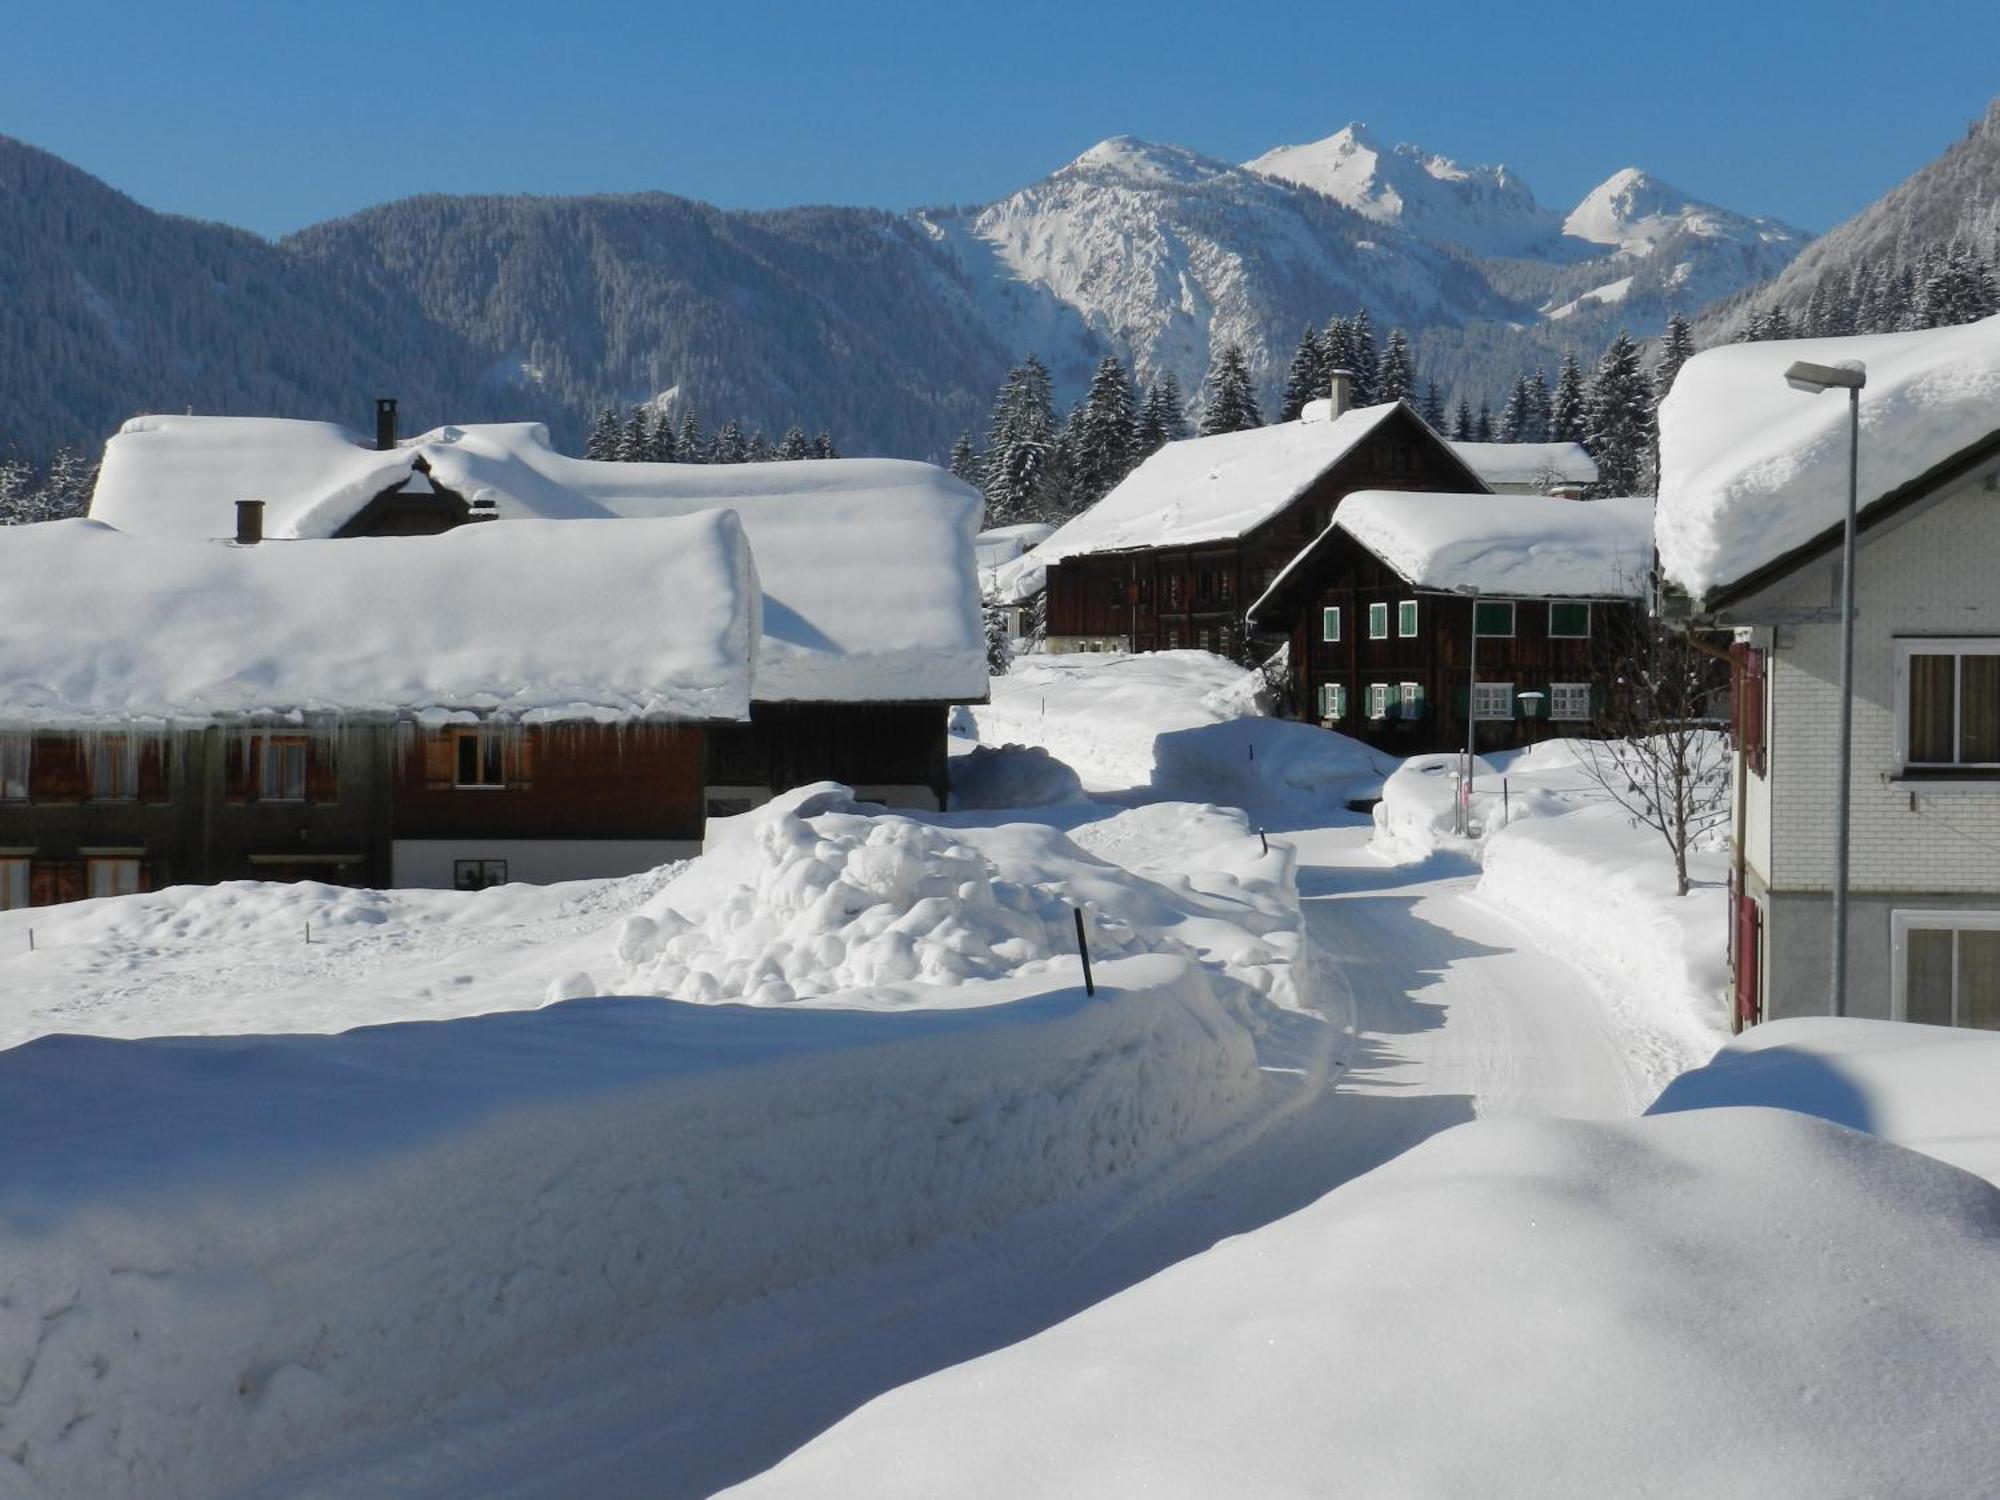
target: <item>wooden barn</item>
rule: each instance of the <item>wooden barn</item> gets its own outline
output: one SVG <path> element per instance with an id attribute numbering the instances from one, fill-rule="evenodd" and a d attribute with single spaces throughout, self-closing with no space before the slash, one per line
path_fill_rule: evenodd
<path id="1" fill-rule="evenodd" d="M 1475 715 L 1478 748 L 1501 750 L 1587 727 L 1598 712 L 1611 677 L 1615 640 L 1636 622 L 1650 565 L 1651 502 L 1639 498 L 1584 502 L 1539 496 L 1425 495 L 1377 491 L 1350 495 L 1333 522 L 1250 607 L 1256 627 L 1289 637 L 1290 704 L 1294 714 L 1400 755 L 1464 748 L 1469 708 Z"/>
<path id="2" fill-rule="evenodd" d="M 758 638 L 754 563 L 736 517 L 715 512 L 612 529 L 546 523 L 462 528 L 436 537 L 245 543 L 134 537 L 86 520 L 9 528 L 0 545 L 0 590 L 45 627 L 0 638 L 0 908 L 236 878 L 317 879 L 343 884 L 470 887 L 629 873 L 699 852 L 704 832 L 708 735 L 747 719 Z M 592 585 L 620 603 L 592 602 Z"/>
<path id="3" fill-rule="evenodd" d="M 1244 643 L 1244 612 L 1306 545 L 1323 532 L 1347 494 L 1366 489 L 1466 492 L 1486 488 L 1479 476 L 1404 402 L 1342 411 L 1337 399 L 1312 403 L 1299 421 L 1168 444 L 1148 458 L 1100 502 L 1059 529 L 1032 554 L 1047 569 L 1046 644 L 1050 651 L 1199 648 L 1233 656 Z"/>

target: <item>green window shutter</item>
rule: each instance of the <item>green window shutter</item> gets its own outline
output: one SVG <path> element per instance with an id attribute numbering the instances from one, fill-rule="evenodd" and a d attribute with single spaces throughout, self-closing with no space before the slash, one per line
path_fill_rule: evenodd
<path id="1" fill-rule="evenodd" d="M 1418 633 L 1418 602 L 1413 600 L 1399 602 L 1398 610 L 1398 627 L 1399 635 L 1404 638 L 1415 637 Z"/>
<path id="2" fill-rule="evenodd" d="M 1370 639 L 1387 639 L 1389 622 L 1388 605 L 1384 603 L 1371 603 L 1368 607 L 1368 634 Z"/>
<path id="3" fill-rule="evenodd" d="M 1475 630 L 1478 635 L 1486 637 L 1511 637 L 1514 633 L 1514 605 L 1510 602 L 1478 602 L 1475 611 Z"/>
<path id="4" fill-rule="evenodd" d="M 1339 720 L 1344 720 L 1347 716 L 1347 687 L 1343 684 L 1331 684 L 1333 712 L 1330 717 Z"/>
<path id="5" fill-rule="evenodd" d="M 1590 634 L 1590 605 L 1586 602 L 1552 602 L 1549 606 L 1549 635 L 1556 638 L 1588 638 Z"/>
<path id="6" fill-rule="evenodd" d="M 1455 715 L 1462 721 L 1469 712 L 1470 700 L 1470 690 L 1468 685 L 1458 685 L 1452 691 L 1452 698 Z"/>
<path id="7" fill-rule="evenodd" d="M 1341 641 L 1340 618 L 1340 611 L 1338 607 L 1328 607 L 1322 609 L 1322 641 L 1327 642 L 1337 642 Z"/>

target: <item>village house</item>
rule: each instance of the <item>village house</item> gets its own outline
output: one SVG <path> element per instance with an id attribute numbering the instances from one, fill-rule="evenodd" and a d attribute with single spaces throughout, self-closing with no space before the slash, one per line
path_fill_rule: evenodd
<path id="1" fill-rule="evenodd" d="M 2000 586 L 2000 318 L 1967 325 L 1874 337 L 1735 344 L 1699 354 L 1683 368 L 1661 412 L 1662 482 L 1656 526 L 1660 568 L 1696 621 L 1735 629 L 1737 759 L 1731 949 L 1738 1014 L 1743 1021 L 1830 1013 L 1840 694 L 1840 556 L 1850 457 L 1847 393 L 1792 389 L 1785 376 L 1793 361 L 1864 363 L 1858 473 L 1859 517 L 1854 628 L 1847 1013 L 1855 1016 L 2000 1028 Z"/>
<path id="2" fill-rule="evenodd" d="M 380 407 L 372 444 L 333 423 L 156 415 L 133 419 L 108 444 L 90 515 L 136 535 L 208 538 L 228 534 L 233 499 L 265 501 L 264 534 L 276 540 L 351 537 L 359 526 L 418 530 L 417 512 L 443 532 L 477 520 L 626 521 L 729 509 L 740 517 L 763 593 L 755 696 L 748 723 L 715 728 L 706 737 L 707 806 L 716 814 L 740 812 L 787 788 L 823 780 L 845 781 L 865 798 L 918 808 L 941 808 L 946 792 L 946 717 L 951 704 L 983 701 L 987 690 L 984 632 L 973 543 L 982 504 L 976 493 L 933 465 L 901 460 L 827 460 L 734 465 L 593 462 L 557 453 L 540 423 L 449 426 L 399 442 L 391 410 Z M 576 581 L 600 607 L 645 606 Z"/>
<path id="3" fill-rule="evenodd" d="M 1046 649 L 1143 651 L 1197 648 L 1234 656 L 1245 643 L 1244 612 L 1306 544 L 1323 532 L 1345 496 L 1359 489 L 1482 491 L 1485 483 L 1405 402 L 1347 409 L 1344 377 L 1336 377 L 1334 397 L 1311 403 L 1298 421 L 1167 444 L 1145 460 L 1097 504 L 1067 523 L 1029 555 L 1046 576 Z"/>
<path id="4" fill-rule="evenodd" d="M 1452 450 L 1476 472 L 1489 489 L 1502 494 L 1549 495 L 1572 499 L 1581 498 L 1599 479 L 1595 461 L 1579 442 L 1524 443 L 1451 441 Z"/>
<path id="5" fill-rule="evenodd" d="M 1465 748 L 1470 709 L 1479 750 L 1500 750 L 1590 728 L 1613 678 L 1615 647 L 1636 625 L 1650 565 L 1651 501 L 1617 498 L 1584 503 L 1542 496 L 1455 495 L 1363 490 L 1342 501 L 1330 526 L 1287 567 L 1248 612 L 1254 628 L 1288 637 L 1289 694 L 1294 714 L 1400 755 Z"/>
<path id="6" fill-rule="evenodd" d="M 438 536 L 258 542 L 252 504 L 239 542 L 133 536 L 90 520 L 9 527 L 0 546 L 0 592 L 37 628 L 0 635 L 0 909 L 234 878 L 457 888 L 630 873 L 698 852 L 704 835 L 707 739 L 748 719 L 758 639 L 756 573 L 740 522 L 726 510 L 614 529 L 550 523 L 466 526 Z"/>

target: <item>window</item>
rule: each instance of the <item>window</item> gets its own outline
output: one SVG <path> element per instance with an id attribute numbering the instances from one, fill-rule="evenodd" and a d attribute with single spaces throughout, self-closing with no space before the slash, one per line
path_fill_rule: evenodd
<path id="1" fill-rule="evenodd" d="M 31 905 L 30 861 L 26 858 L 0 858 L 0 911 L 21 909 Z"/>
<path id="2" fill-rule="evenodd" d="M 1337 607 L 1322 608 L 1322 641 L 1332 643 L 1341 641 L 1341 610 Z"/>
<path id="3" fill-rule="evenodd" d="M 88 797 L 92 800 L 135 800 L 138 794 L 137 775 L 137 758 L 134 745 L 128 736 L 115 734 L 98 737 L 90 744 Z"/>
<path id="4" fill-rule="evenodd" d="M 265 737 L 260 741 L 261 759 L 258 796 L 262 801 L 304 801 L 306 793 L 306 772 L 307 746 L 304 739 Z"/>
<path id="5" fill-rule="evenodd" d="M 1413 682 L 1405 682 L 1400 685 L 1399 693 L 1400 717 L 1407 720 L 1420 719 L 1423 715 L 1425 706 L 1424 691 L 1421 684 Z"/>
<path id="6" fill-rule="evenodd" d="M 1178 626 L 1169 626 L 1166 631 L 1166 648 L 1170 650 L 1180 649 L 1181 644 L 1181 633 Z"/>
<path id="7" fill-rule="evenodd" d="M 487 731 L 465 731 L 455 735 L 456 768 L 454 786 L 461 788 L 503 787 L 505 783 L 503 760 L 503 742 L 499 733 Z"/>
<path id="8" fill-rule="evenodd" d="M 1213 640 L 1211 629 L 1203 628 L 1197 632 L 1197 638 L 1199 649 L 1207 651 L 1212 650 Z"/>
<path id="9" fill-rule="evenodd" d="M 1592 717 L 1591 686 L 1587 683 L 1552 683 L 1550 690 L 1550 706 L 1552 719 L 1574 721 L 1587 720 Z"/>
<path id="10" fill-rule="evenodd" d="M 1480 601 L 1475 604 L 1475 633 L 1481 637 L 1509 638 L 1515 634 L 1515 604 L 1510 601 Z"/>
<path id="11" fill-rule="evenodd" d="M 1913 767 L 1971 767 L 2000 770 L 2000 638 L 1899 640 L 1897 672 L 1898 717 L 1904 745 L 1904 764 Z"/>
<path id="12" fill-rule="evenodd" d="M 1389 634 L 1389 605 L 1384 603 L 1371 603 L 1368 607 L 1368 639 L 1386 639 Z"/>
<path id="13" fill-rule="evenodd" d="M 1476 719 L 1511 719 L 1514 715 L 1514 689 L 1512 683 L 1479 683 L 1474 685 L 1471 700 L 1472 716 Z"/>
<path id="14" fill-rule="evenodd" d="M 88 895 L 93 898 L 133 894 L 140 890 L 140 861 L 135 858 L 119 857 L 115 858 L 91 858 L 86 861 Z"/>
<path id="15" fill-rule="evenodd" d="M 1398 706 L 1398 689 L 1394 684 L 1377 683 L 1369 685 L 1369 696 L 1368 717 L 1372 720 L 1382 720 L 1394 716 Z"/>
<path id="16" fill-rule="evenodd" d="M 29 798 L 32 738 L 26 734 L 13 735 L 0 735 L 0 801 L 23 801 Z"/>
<path id="17" fill-rule="evenodd" d="M 1590 633 L 1590 605 L 1586 602 L 1572 602 L 1552 601 L 1549 605 L 1549 637 L 1554 638 L 1577 639 L 1589 638 Z"/>
<path id="18" fill-rule="evenodd" d="M 461 891 L 476 891 L 509 883 L 508 862 L 503 859 L 459 859 L 454 861 L 454 889 Z"/>
<path id="19" fill-rule="evenodd" d="M 1319 700 L 1320 716 L 1323 720 L 1332 721 L 1344 720 L 1347 713 L 1347 690 L 1345 685 L 1340 683 L 1322 683 L 1319 690 Z"/>
<path id="20" fill-rule="evenodd" d="M 1896 1020 L 2000 1030 L 2000 911 L 1892 912 L 1892 1014 Z"/>
<path id="21" fill-rule="evenodd" d="M 1405 600 L 1398 603 L 1398 636 L 1402 638 L 1412 638 L 1418 635 L 1418 600 Z"/>

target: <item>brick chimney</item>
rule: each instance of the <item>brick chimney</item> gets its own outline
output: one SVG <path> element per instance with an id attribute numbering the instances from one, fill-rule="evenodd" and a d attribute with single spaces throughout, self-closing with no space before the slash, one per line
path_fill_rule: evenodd
<path id="1" fill-rule="evenodd" d="M 375 404 L 375 447 L 377 451 L 391 451 L 397 444 L 397 400 L 393 398 L 377 398 Z"/>
<path id="2" fill-rule="evenodd" d="M 1329 420 L 1337 419 L 1351 409 L 1354 374 L 1346 369 L 1336 369 L 1330 373 L 1330 401 Z"/>
<path id="3" fill-rule="evenodd" d="M 240 500 L 235 503 L 236 513 L 236 544 L 246 546 L 258 544 L 263 538 L 263 526 L 265 502 L 258 500 Z"/>

